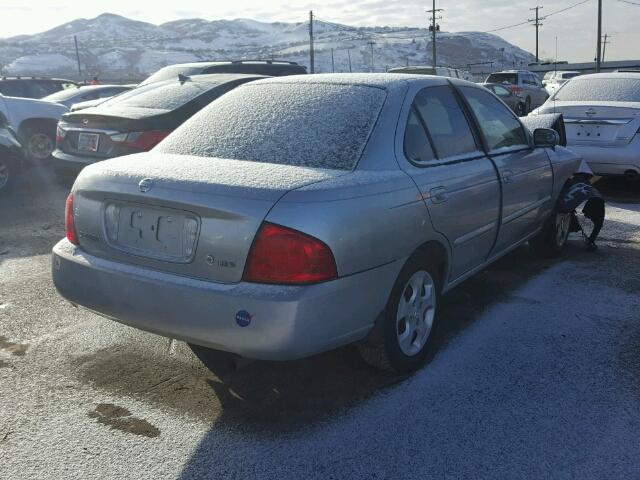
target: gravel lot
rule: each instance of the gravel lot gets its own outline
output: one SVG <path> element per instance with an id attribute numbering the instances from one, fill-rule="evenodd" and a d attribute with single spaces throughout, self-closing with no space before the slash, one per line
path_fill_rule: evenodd
<path id="1" fill-rule="evenodd" d="M 285 363 L 246 362 L 236 366 L 227 356 L 203 358 L 210 370 L 185 345 L 126 327 L 70 306 L 57 295 L 50 280 L 50 248 L 63 234 L 62 215 L 66 191 L 43 169 L 33 169 L 13 193 L 0 199 L 0 479 L 174 478 L 640 478 L 640 193 L 631 186 L 610 181 L 601 185 L 612 198 L 599 251 L 589 255 L 575 237 L 562 261 L 544 261 L 533 259 L 523 247 L 445 296 L 433 354 L 428 366 L 410 378 L 378 373 L 362 363 L 350 347 L 301 361 Z"/>

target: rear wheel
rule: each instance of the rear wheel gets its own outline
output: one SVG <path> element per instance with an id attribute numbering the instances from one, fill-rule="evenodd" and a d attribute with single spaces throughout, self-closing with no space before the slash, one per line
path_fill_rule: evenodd
<path id="1" fill-rule="evenodd" d="M 412 372 L 422 365 L 428 353 L 431 335 L 435 322 L 440 286 L 437 265 L 423 255 L 416 255 L 409 260 L 402 270 L 394 286 L 382 319 L 381 338 L 375 343 L 364 343 L 357 346 L 364 361 L 377 368 L 397 372 Z"/>
<path id="2" fill-rule="evenodd" d="M 516 105 L 515 110 L 516 115 L 521 116 L 519 117 L 524 116 L 526 115 L 525 110 L 525 104 L 521 102 L 520 102 Z"/>
<path id="3" fill-rule="evenodd" d="M 564 251 L 571 228 L 572 218 L 572 213 L 561 213 L 556 209 L 546 222 L 541 232 L 530 241 L 530 246 L 534 253 L 540 256 L 547 257 L 559 256 Z"/>
<path id="4" fill-rule="evenodd" d="M 531 110 L 531 98 L 529 97 L 527 97 L 525 101 L 524 107 L 524 111 L 523 116 L 528 114 Z"/>

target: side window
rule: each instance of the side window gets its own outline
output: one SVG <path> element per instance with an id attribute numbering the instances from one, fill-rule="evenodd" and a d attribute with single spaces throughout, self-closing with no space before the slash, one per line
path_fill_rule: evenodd
<path id="1" fill-rule="evenodd" d="M 484 136 L 490 151 L 505 148 L 528 148 L 528 141 L 523 126 L 513 113 L 490 94 L 478 88 L 468 87 L 461 87 L 460 89 L 467 100 L 477 120 L 479 126 Z"/>
<path id="2" fill-rule="evenodd" d="M 23 97 L 27 96 L 27 93 L 23 83 L 9 80 L 10 81 L 0 81 L 0 93 L 6 96 L 17 97 Z"/>
<path id="3" fill-rule="evenodd" d="M 495 94 L 501 97 L 508 97 L 511 95 L 509 91 L 505 88 L 497 85 L 493 87 L 493 90 Z"/>
<path id="4" fill-rule="evenodd" d="M 422 162 L 434 159 L 434 154 L 429 140 L 420 120 L 415 112 L 414 108 L 412 108 L 405 130 L 404 141 L 404 148 L 405 156 L 410 159 L 417 162 Z"/>
<path id="5" fill-rule="evenodd" d="M 58 91 L 62 90 L 61 85 L 56 83 L 44 81 L 33 81 L 29 82 L 29 86 L 33 95 L 33 98 L 42 98 L 46 96 L 50 95 Z"/>
<path id="6" fill-rule="evenodd" d="M 435 152 L 438 158 L 443 158 L 471 153 L 478 151 L 476 143 L 466 118 L 455 97 L 453 92 L 449 86 L 438 86 L 424 89 L 417 94 L 414 104 L 418 112 L 424 121 L 434 145 Z"/>

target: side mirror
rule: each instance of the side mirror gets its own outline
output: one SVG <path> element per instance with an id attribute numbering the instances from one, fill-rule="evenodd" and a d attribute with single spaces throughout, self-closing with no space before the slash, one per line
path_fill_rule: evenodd
<path id="1" fill-rule="evenodd" d="M 539 128 L 534 130 L 534 146 L 538 148 L 550 148 L 554 149 L 560 142 L 560 136 L 555 130 L 546 128 Z"/>

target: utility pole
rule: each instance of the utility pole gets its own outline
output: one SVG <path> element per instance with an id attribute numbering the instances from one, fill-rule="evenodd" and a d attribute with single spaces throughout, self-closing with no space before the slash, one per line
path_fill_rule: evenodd
<path id="1" fill-rule="evenodd" d="M 597 41 L 596 64 L 596 73 L 599 73 L 601 69 L 601 65 L 602 57 L 601 58 L 602 50 L 602 44 L 601 46 L 602 38 L 602 0 L 598 0 L 598 10 Z"/>
<path id="2" fill-rule="evenodd" d="M 80 82 L 82 80 L 81 65 L 80 61 L 78 45 L 77 37 L 78 36 L 74 35 L 74 39 L 76 55 L 77 59 L 78 70 L 79 78 Z"/>
<path id="3" fill-rule="evenodd" d="M 539 20 L 543 20 L 539 17 L 539 9 L 543 9 L 543 6 L 537 6 L 533 8 L 530 8 L 531 11 L 535 10 L 535 19 L 531 19 L 527 20 L 530 22 L 534 22 L 533 26 L 534 25 L 536 29 L 536 62 L 539 62 L 539 27 L 543 25 Z"/>
<path id="4" fill-rule="evenodd" d="M 370 40 L 366 43 L 370 46 L 371 50 L 371 72 L 375 71 L 374 70 L 374 48 L 375 42 L 372 40 Z"/>
<path id="5" fill-rule="evenodd" d="M 315 73 L 314 62 L 314 48 L 313 25 L 313 11 L 309 11 L 309 26 L 310 48 L 310 70 L 312 74 Z"/>
<path id="6" fill-rule="evenodd" d="M 334 50 L 335 49 L 331 48 L 331 55 L 332 69 L 332 73 L 335 73 L 334 54 Z"/>
<path id="7" fill-rule="evenodd" d="M 606 46 L 608 43 L 611 43 L 610 39 L 612 38 L 610 35 L 606 34 L 604 35 L 604 39 L 602 43 L 603 45 L 602 58 L 602 62 L 606 61 L 605 60 Z"/>
<path id="8" fill-rule="evenodd" d="M 503 47 L 500 48 L 501 54 L 501 70 L 504 70 L 504 54 L 505 48 Z"/>
<path id="9" fill-rule="evenodd" d="M 350 53 L 351 49 L 347 49 L 348 57 L 349 70 L 350 74 L 352 72 L 351 55 Z"/>
<path id="10" fill-rule="evenodd" d="M 436 9 L 436 2 L 437 1 L 433 0 L 432 9 L 427 11 L 427 13 L 431 13 L 431 24 L 429 28 L 432 33 L 432 66 L 435 67 L 437 66 L 437 60 L 436 37 L 436 33 L 440 26 L 436 24 L 436 20 L 442 17 L 437 17 L 437 13 L 444 10 L 442 9 Z"/>

